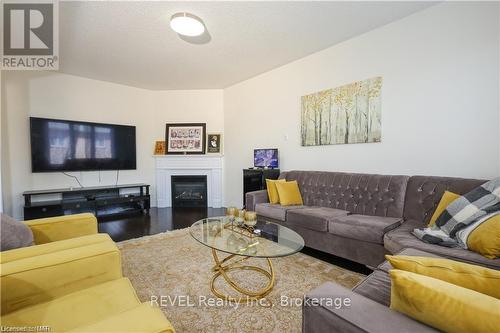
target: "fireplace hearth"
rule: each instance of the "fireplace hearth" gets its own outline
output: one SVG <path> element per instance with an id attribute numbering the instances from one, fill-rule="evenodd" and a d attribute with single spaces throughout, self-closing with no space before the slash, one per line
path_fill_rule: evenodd
<path id="1" fill-rule="evenodd" d="M 172 207 L 207 207 L 207 175 L 185 175 L 173 176 L 172 174 L 171 178 L 172 200 Z"/>

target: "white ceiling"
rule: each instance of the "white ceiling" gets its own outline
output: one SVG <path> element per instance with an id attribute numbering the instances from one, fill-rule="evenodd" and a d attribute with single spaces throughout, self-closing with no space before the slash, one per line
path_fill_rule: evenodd
<path id="1" fill-rule="evenodd" d="M 192 89 L 223 88 L 244 80 L 406 16 L 432 5 L 432 2 L 154 2 L 139 1 L 135 2 L 60 2 L 60 72 L 149 89 Z M 187 11 L 203 19 L 209 34 L 188 43 L 169 28 L 169 16 L 182 11 Z"/>

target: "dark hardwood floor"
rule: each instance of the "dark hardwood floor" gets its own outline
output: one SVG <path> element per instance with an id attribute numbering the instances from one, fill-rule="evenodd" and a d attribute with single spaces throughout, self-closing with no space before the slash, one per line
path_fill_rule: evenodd
<path id="1" fill-rule="evenodd" d="M 126 217 L 114 220 L 102 221 L 99 222 L 99 232 L 108 233 L 112 239 L 116 242 L 144 236 L 151 235 L 171 230 L 180 229 L 189 227 L 196 221 L 207 217 L 220 216 L 225 214 L 225 208 L 219 208 L 151 208 L 150 212 L 150 216 L 140 215 L 130 217 Z"/>
<path id="2" fill-rule="evenodd" d="M 121 241 L 155 234 L 171 230 L 186 228 L 190 226 L 197 220 L 208 217 L 220 216 L 225 214 L 225 208 L 151 208 L 150 216 L 142 215 L 138 215 L 130 217 L 125 217 L 112 220 L 99 221 L 99 232 L 104 233 L 108 233 L 113 240 L 117 242 Z M 364 274 L 368 274 L 372 271 L 363 265 L 310 248 L 305 248 L 301 251 L 306 254 L 338 266 L 357 272 Z"/>

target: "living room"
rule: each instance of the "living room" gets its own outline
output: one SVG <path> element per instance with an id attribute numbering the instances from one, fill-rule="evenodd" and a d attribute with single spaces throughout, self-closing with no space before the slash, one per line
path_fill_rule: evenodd
<path id="1" fill-rule="evenodd" d="M 5 1 L 1 83 L 1 176 L 2 246 L 1 259 L 2 329 L 95 332 L 344 332 L 490 332 L 499 326 L 500 290 L 500 2 L 182 2 L 42 1 L 52 7 L 16 7 L 17 1 Z M 51 23 L 51 53 L 14 53 L 36 40 L 44 45 L 43 22 Z M 17 13 L 33 11 L 26 40 L 14 47 Z M 39 56 L 35 68 L 22 63 L 28 55 Z"/>

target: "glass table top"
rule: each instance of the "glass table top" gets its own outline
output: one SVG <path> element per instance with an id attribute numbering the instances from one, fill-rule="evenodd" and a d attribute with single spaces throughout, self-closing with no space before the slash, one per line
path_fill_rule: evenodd
<path id="1" fill-rule="evenodd" d="M 230 218 L 226 216 L 202 219 L 196 222 L 190 227 L 190 232 L 193 238 L 205 245 L 213 249 L 231 254 L 252 257 L 269 258 L 287 256 L 295 253 L 301 250 L 304 246 L 304 240 L 299 234 L 288 228 L 275 223 L 264 221 L 257 221 L 256 225 L 252 227 L 245 226 L 241 227 L 233 220 L 232 224 Z"/>

